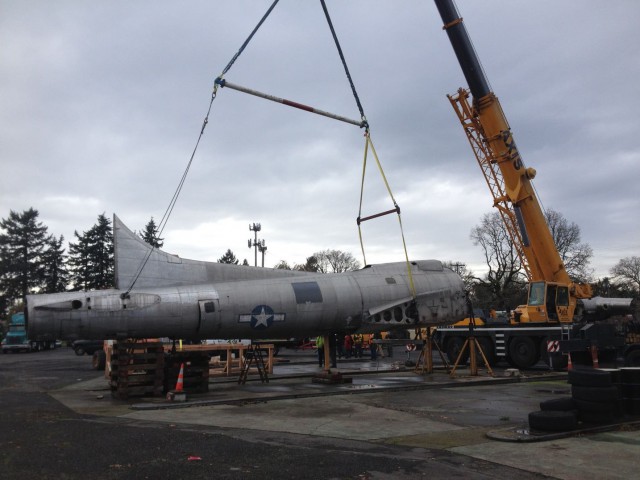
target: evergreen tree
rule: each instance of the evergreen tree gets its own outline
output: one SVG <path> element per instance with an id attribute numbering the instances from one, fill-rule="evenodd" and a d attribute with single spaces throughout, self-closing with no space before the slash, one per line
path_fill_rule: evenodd
<path id="1" fill-rule="evenodd" d="M 4 302 L 9 306 L 43 284 L 45 274 L 42 259 L 42 255 L 45 248 L 47 237 L 47 227 L 38 221 L 38 211 L 32 208 L 21 213 L 10 211 L 9 218 L 0 220 L 0 227 L 3 231 L 0 235 L 0 292 L 4 298 Z"/>
<path id="2" fill-rule="evenodd" d="M 140 236 L 142 237 L 144 241 L 155 248 L 161 249 L 164 243 L 164 239 L 159 237 L 158 227 L 155 223 L 152 216 L 150 220 L 146 225 L 144 230 Z"/>
<path id="3" fill-rule="evenodd" d="M 114 277 L 114 254 L 113 237 L 110 220 L 102 213 L 98 218 L 98 222 L 81 236 L 77 232 L 73 232 L 79 242 L 69 244 L 70 260 L 74 289 L 79 290 L 103 289 L 113 287 Z"/>
<path id="4" fill-rule="evenodd" d="M 88 241 L 85 234 L 79 235 L 77 231 L 74 231 L 74 235 L 77 240 L 77 243 L 71 243 L 70 241 L 69 248 L 68 267 L 70 271 L 71 279 L 73 286 L 72 290 L 89 290 L 89 270 L 90 268 L 88 250 L 89 252 Z"/>
<path id="5" fill-rule="evenodd" d="M 49 236 L 46 242 L 48 247 L 43 253 L 42 257 L 44 266 L 44 276 L 43 289 L 44 293 L 56 293 L 65 291 L 69 282 L 69 274 L 66 265 L 66 257 L 63 246 L 64 238 L 62 235 L 57 239 L 53 236 Z"/>
<path id="6" fill-rule="evenodd" d="M 318 272 L 320 267 L 318 261 L 317 257 L 313 255 L 309 257 L 308 256 L 304 264 L 299 264 L 294 267 L 295 270 L 310 272 Z"/>
<path id="7" fill-rule="evenodd" d="M 238 265 L 239 261 L 230 249 L 228 249 L 226 253 L 216 261 L 219 263 L 232 264 Z"/>

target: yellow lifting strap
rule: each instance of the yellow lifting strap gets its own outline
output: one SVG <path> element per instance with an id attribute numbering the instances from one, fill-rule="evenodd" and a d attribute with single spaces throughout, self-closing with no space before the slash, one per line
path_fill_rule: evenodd
<path id="1" fill-rule="evenodd" d="M 400 229 L 407 268 L 410 289 L 413 297 L 417 297 L 414 283 L 403 230 L 400 209 L 394 197 L 371 139 L 369 129 L 365 133 L 365 144 L 363 166 L 360 199 L 359 210 L 357 220 L 360 242 L 365 265 L 367 264 L 362 234 L 361 225 L 362 222 L 383 216 L 395 212 L 397 213 Z M 362 208 L 366 169 L 369 147 L 376 161 L 380 173 L 393 204 L 394 208 L 380 213 L 371 215 L 366 217 L 362 217 Z"/>

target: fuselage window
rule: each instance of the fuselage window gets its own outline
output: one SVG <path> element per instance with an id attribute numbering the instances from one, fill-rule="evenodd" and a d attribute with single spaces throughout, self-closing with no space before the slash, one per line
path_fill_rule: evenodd
<path id="1" fill-rule="evenodd" d="M 323 299 L 321 291 L 319 285 L 315 282 L 300 282 L 298 283 L 293 283 L 292 286 L 296 299 L 296 304 L 317 303 L 322 303 Z"/>

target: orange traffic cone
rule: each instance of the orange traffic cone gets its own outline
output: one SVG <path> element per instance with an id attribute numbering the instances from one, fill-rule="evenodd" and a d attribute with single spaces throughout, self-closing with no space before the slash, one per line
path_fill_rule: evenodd
<path id="1" fill-rule="evenodd" d="M 184 363 L 181 363 L 181 365 L 177 380 L 176 389 L 175 387 L 175 392 L 182 392 L 183 390 L 183 379 L 184 367 Z"/>
<path id="2" fill-rule="evenodd" d="M 573 369 L 572 361 L 571 359 L 571 355 L 572 354 L 568 353 L 568 358 L 567 369 L 568 371 Z"/>

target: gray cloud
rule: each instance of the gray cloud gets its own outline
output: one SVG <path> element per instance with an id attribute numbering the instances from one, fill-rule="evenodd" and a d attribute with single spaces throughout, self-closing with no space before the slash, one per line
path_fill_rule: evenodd
<path id="1" fill-rule="evenodd" d="M 72 239 L 74 229 L 88 230 L 101 212 L 116 213 L 132 228 L 141 230 L 150 217 L 161 218 L 192 151 L 209 102 L 213 82 L 268 7 L 270 1 L 205 2 L 45 2 L 36 0 L 4 4 L 0 28 L 0 157 L 0 216 L 34 206 L 51 233 Z M 594 246 L 596 274 L 605 275 L 619 258 L 638 254 L 640 233 L 638 225 L 640 167 L 635 92 L 640 63 L 637 2 L 461 1 L 457 3 L 494 89 L 499 96 L 527 164 L 538 169 L 537 187 L 544 205 L 556 209 L 581 226 L 584 240 Z M 359 129 L 222 88 L 216 99 L 210 120 L 182 194 L 165 233 L 167 250 L 185 257 L 216 259 L 229 247 L 240 257 L 253 258 L 246 245 L 249 223 L 261 221 L 268 248 L 267 265 L 283 259 L 296 264 L 318 249 L 337 248 L 360 252 L 356 224 L 364 140 Z M 482 270 L 481 252 L 469 241 L 469 231 L 491 207 L 491 199 L 463 133 L 445 96 L 463 85 L 464 81 L 433 4 L 416 0 L 397 2 L 355 0 L 327 3 L 372 129 L 374 143 L 402 210 L 410 255 L 467 262 L 473 269 Z M 281 2 L 226 77 L 230 81 L 353 118 L 359 116 L 318 2 Z M 396 220 L 366 224 L 367 261 L 391 261 L 403 258 Z M 370 163 L 364 209 L 386 208 L 388 200 Z"/>

